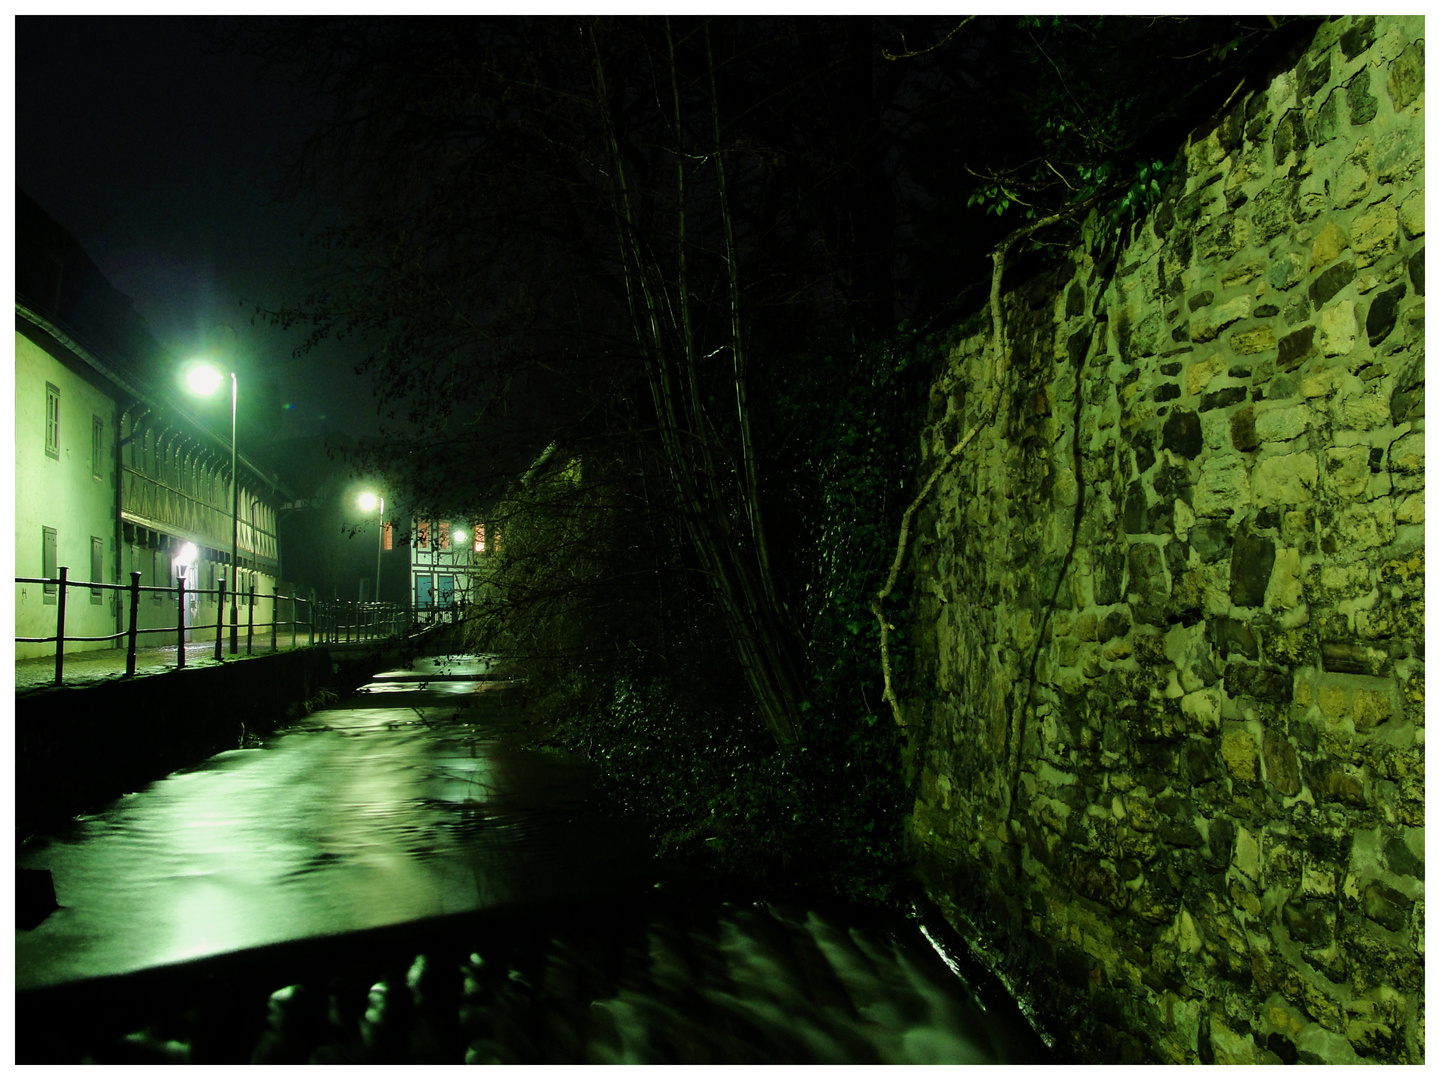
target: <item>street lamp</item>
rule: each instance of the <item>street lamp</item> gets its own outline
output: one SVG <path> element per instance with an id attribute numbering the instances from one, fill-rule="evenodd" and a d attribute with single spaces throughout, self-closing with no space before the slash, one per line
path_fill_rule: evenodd
<path id="1" fill-rule="evenodd" d="M 238 654 L 238 512 L 239 498 L 236 445 L 236 419 L 238 392 L 238 382 L 235 373 L 231 371 L 231 476 L 232 492 L 231 601 L 231 637 L 230 650 L 232 655 Z M 210 396 L 221 386 L 224 377 L 220 370 L 207 363 L 197 362 L 190 367 L 186 377 L 187 385 L 192 392 L 201 396 Z"/>
<path id="2" fill-rule="evenodd" d="M 361 509 L 365 511 L 378 510 L 377 558 L 374 597 L 375 601 L 379 602 L 379 592 L 381 561 L 384 535 L 383 528 L 384 504 L 383 497 L 367 492 L 361 494 L 358 501 Z"/>

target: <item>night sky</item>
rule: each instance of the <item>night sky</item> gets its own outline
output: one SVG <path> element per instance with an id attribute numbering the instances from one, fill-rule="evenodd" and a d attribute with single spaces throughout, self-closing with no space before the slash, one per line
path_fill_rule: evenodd
<path id="1" fill-rule="evenodd" d="M 77 239 L 117 290 L 131 298 L 159 342 L 179 358 L 210 352 L 231 358 L 240 377 L 241 407 L 264 412 L 250 418 L 257 435 L 274 440 L 332 432 L 361 435 L 375 428 L 375 406 L 352 372 L 357 353 L 332 345 L 299 361 L 291 358 L 300 334 L 251 323 L 254 304 L 241 308 L 241 298 L 273 305 L 302 298 L 307 247 L 302 236 L 303 210 L 277 196 L 277 154 L 303 131 L 306 117 L 293 94 L 241 57 L 216 53 L 187 19 L 162 17 L 27 17 L 16 17 L 16 183 Z"/>

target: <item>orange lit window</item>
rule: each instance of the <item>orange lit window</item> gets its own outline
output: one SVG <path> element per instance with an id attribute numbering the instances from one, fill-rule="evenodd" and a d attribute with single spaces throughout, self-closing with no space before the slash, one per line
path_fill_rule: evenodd
<path id="1" fill-rule="evenodd" d="M 394 530 L 393 522 L 385 522 L 383 525 L 383 531 L 382 548 L 387 551 L 393 550 Z"/>
<path id="2" fill-rule="evenodd" d="M 477 553 L 483 553 L 485 550 L 485 535 L 483 523 L 475 523 L 473 527 L 473 550 Z"/>
<path id="3" fill-rule="evenodd" d="M 429 521 L 417 521 L 415 531 L 416 545 L 419 550 L 429 550 L 430 544 Z"/>
<path id="4" fill-rule="evenodd" d="M 437 523 L 435 540 L 437 550 L 443 551 L 447 551 L 451 549 L 451 534 L 449 522 L 443 521 Z"/>

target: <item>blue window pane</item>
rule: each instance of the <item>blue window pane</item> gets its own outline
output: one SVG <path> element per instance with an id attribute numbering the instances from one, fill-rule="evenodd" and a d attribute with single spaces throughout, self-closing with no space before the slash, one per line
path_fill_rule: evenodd
<path id="1" fill-rule="evenodd" d="M 443 606 L 448 606 L 454 601 L 454 580 L 453 576 L 441 575 L 438 580 L 439 584 L 439 603 Z"/>
<path id="2" fill-rule="evenodd" d="M 433 599 L 432 594 L 432 575 L 416 575 L 416 601 L 417 607 L 422 609 L 431 607 Z"/>

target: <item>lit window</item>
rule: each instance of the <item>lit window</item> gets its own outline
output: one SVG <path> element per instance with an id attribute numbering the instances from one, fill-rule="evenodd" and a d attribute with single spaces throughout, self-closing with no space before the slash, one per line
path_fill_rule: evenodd
<path id="1" fill-rule="evenodd" d="M 429 521 L 417 521 L 415 531 L 417 549 L 424 551 L 429 550 L 430 544 Z"/>
<path id="2" fill-rule="evenodd" d="M 59 450 L 60 390 L 52 384 L 46 383 L 46 415 L 45 438 L 45 453 L 49 456 L 58 460 Z"/>
<path id="3" fill-rule="evenodd" d="M 475 523 L 473 527 L 473 551 L 476 553 L 484 553 L 485 549 L 485 528 L 483 523 Z"/>
<path id="4" fill-rule="evenodd" d="M 393 522 L 384 522 L 382 529 L 382 546 L 383 550 L 388 551 L 393 550 L 394 528 Z"/>
<path id="5" fill-rule="evenodd" d="M 435 538 L 437 550 L 444 551 L 449 551 L 451 548 L 451 533 L 449 523 L 445 521 L 437 522 L 436 531 L 436 538 Z"/>

